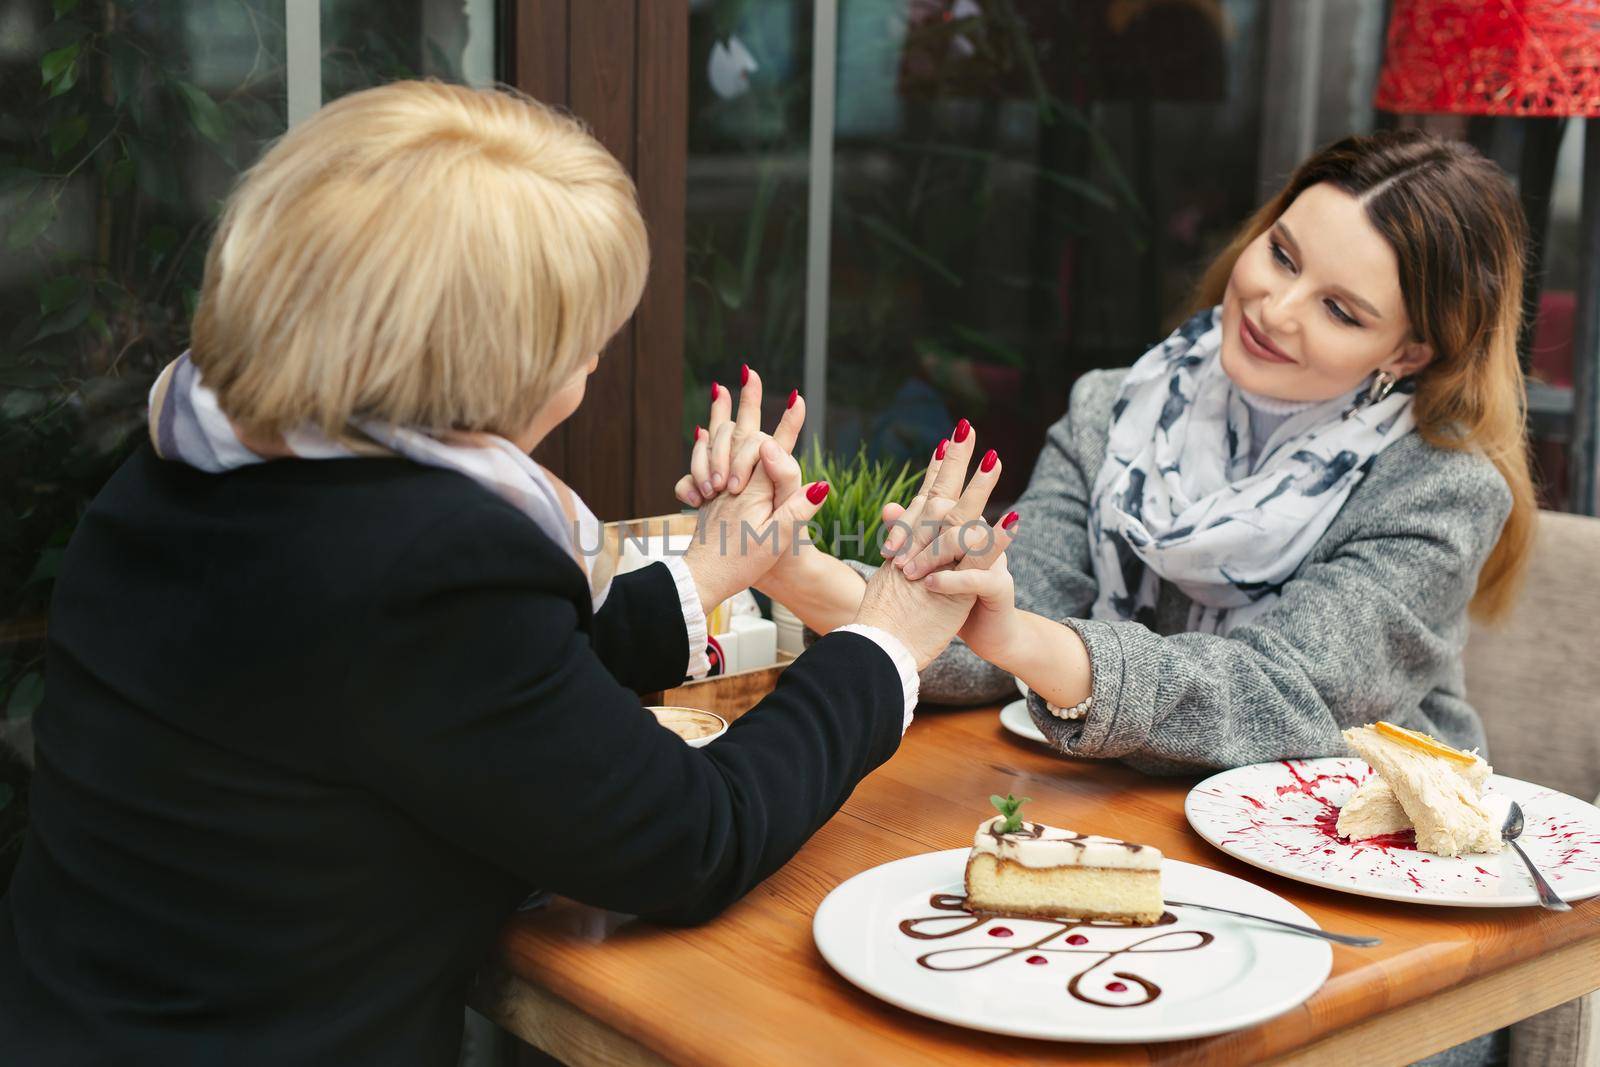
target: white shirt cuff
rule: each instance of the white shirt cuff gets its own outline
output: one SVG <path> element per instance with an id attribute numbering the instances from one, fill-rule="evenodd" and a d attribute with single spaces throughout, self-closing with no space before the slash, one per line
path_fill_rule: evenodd
<path id="1" fill-rule="evenodd" d="M 691 573 L 680 556 L 669 555 L 657 561 L 664 564 L 672 576 L 677 589 L 687 634 L 688 655 L 685 676 L 698 679 L 709 674 L 710 664 L 707 652 L 708 639 L 707 620 Z"/>
<path id="2" fill-rule="evenodd" d="M 901 640 L 887 631 L 880 628 L 852 623 L 836 628 L 833 632 L 850 632 L 865 637 L 881 647 L 890 657 L 901 679 L 904 698 L 904 713 L 902 734 L 909 728 L 918 699 L 920 681 L 915 661 Z"/>

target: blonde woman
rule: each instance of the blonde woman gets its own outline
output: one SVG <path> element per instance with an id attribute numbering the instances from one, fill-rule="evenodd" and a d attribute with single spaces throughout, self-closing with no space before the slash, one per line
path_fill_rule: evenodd
<path id="1" fill-rule="evenodd" d="M 1310 157 L 1217 258 L 1199 286 L 1197 313 L 1128 370 L 1091 372 L 1074 386 L 1067 414 L 1052 428 L 1017 512 L 1022 517 L 1005 567 L 941 572 L 960 552 L 949 536 L 929 547 L 949 499 L 922 496 L 885 545 L 897 568 L 939 591 L 981 598 L 955 645 L 923 677 L 925 698 L 967 703 L 1003 697 L 1017 677 L 1031 689 L 1032 714 L 1054 747 L 1074 756 L 1120 759 L 1154 773 L 1186 772 L 1283 758 L 1344 753 L 1340 729 L 1384 717 L 1465 747 L 1484 746 L 1482 724 L 1465 698 L 1461 658 L 1470 611 L 1492 619 L 1511 603 L 1537 514 L 1526 455 L 1522 375 L 1516 358 L 1525 228 L 1518 199 L 1502 172 L 1469 148 L 1412 131 L 1346 139 Z M 822 633 L 848 619 L 863 585 L 852 571 L 809 549 L 770 572 L 761 585 Z M 720 480 L 722 455 L 695 458 Z M 677 488 L 686 501 L 698 479 L 690 475 Z"/>
<path id="2" fill-rule="evenodd" d="M 291 131 L 246 175 L 228 202 L 210 249 L 191 351 L 165 370 L 151 392 L 150 444 L 127 462 L 90 507 L 68 550 L 52 609 L 46 701 L 38 716 L 31 833 L 0 914 L 0 1055 L 7 1063 L 455 1064 L 465 985 L 509 913 L 536 889 L 678 922 L 710 917 L 782 864 L 897 745 L 916 699 L 916 674 L 948 641 L 972 605 L 885 570 L 848 624 L 800 657 L 775 692 L 708 748 L 692 751 L 642 709 L 634 691 L 675 685 L 704 658 L 705 610 L 758 578 L 775 560 L 771 541 L 723 553 L 714 534 L 681 557 L 611 580 L 594 559 L 598 520 L 527 453 L 578 406 L 601 347 L 637 304 L 647 268 L 646 234 L 627 174 L 577 123 L 520 97 L 433 84 L 400 83 L 342 98 Z M 803 486 L 788 455 L 804 406 L 796 405 L 758 455 L 747 485 L 705 510 L 711 529 L 776 526 L 779 538 L 814 513 L 828 486 Z M 969 492 L 981 500 L 994 480 L 979 473 Z"/>

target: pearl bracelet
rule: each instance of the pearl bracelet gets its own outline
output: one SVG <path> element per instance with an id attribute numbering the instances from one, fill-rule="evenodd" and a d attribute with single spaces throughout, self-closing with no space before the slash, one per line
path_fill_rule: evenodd
<path id="1" fill-rule="evenodd" d="M 1084 717 L 1092 705 L 1093 698 L 1092 694 L 1072 707 L 1065 708 L 1046 702 L 1047 709 L 1053 716 L 1067 720 L 1075 720 Z"/>

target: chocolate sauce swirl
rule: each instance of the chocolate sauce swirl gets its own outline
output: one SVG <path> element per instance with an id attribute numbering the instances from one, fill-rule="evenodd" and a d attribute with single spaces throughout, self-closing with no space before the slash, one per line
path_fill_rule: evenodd
<path id="1" fill-rule="evenodd" d="M 979 946 L 934 950 L 917 958 L 918 965 L 933 971 L 950 972 L 979 970 L 1018 956 L 1029 957 L 1058 954 L 1076 954 L 1098 957 L 1069 979 L 1065 991 L 1080 1002 L 1108 1008 L 1138 1007 L 1155 1001 L 1163 993 L 1159 985 L 1136 974 L 1120 970 L 1110 971 L 1113 976 L 1142 990 L 1142 999 L 1118 1003 L 1097 998 L 1084 988 L 1085 980 L 1122 957 L 1156 953 L 1188 952 L 1203 949 L 1215 940 L 1209 932 L 1188 930 L 1159 933 L 1115 950 L 1076 947 L 1087 940 L 1074 932 L 1086 928 L 1129 928 L 1129 924 L 1106 920 L 1030 919 L 1026 921 L 1047 924 L 1055 928 L 1034 942 L 1013 947 Z M 953 894 L 933 894 L 928 905 L 943 914 L 901 920 L 897 927 L 903 935 L 920 940 L 941 940 L 970 932 L 991 921 L 993 917 L 973 914 L 966 909 L 964 896 Z M 935 963 L 936 958 L 976 954 L 982 958 L 970 963 Z M 1154 926 L 1169 926 L 1178 920 L 1171 912 L 1164 912 Z M 1107 990 L 1121 992 L 1127 988 L 1120 983 L 1107 983 Z"/>

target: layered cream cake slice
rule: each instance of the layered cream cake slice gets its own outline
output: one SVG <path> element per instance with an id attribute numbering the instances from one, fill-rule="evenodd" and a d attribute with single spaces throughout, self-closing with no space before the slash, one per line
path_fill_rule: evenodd
<path id="1" fill-rule="evenodd" d="M 1483 788 L 1493 770 L 1478 754 L 1456 750 L 1427 735 L 1385 722 L 1346 730 L 1343 735 L 1353 751 L 1372 767 L 1383 786 L 1364 785 L 1342 812 L 1336 829 L 1349 838 L 1369 837 L 1413 826 L 1419 850 L 1451 858 L 1466 853 L 1498 853 L 1503 848 L 1500 829 L 1507 805 L 1498 797 L 1484 798 Z M 1393 812 L 1395 805 L 1404 813 L 1404 823 Z M 1393 801 L 1383 795 L 1385 786 Z M 1381 824 L 1388 829 L 1372 829 Z M 1350 810 L 1359 798 L 1360 805 Z"/>
<path id="2" fill-rule="evenodd" d="M 979 825 L 965 870 L 966 908 L 975 913 L 1025 918 L 1064 918 L 1117 921 L 1138 925 L 1155 925 L 1165 911 L 1160 880 L 1162 854 L 1155 848 L 1023 821 L 1018 810 L 1024 801 L 1009 797 L 990 799 L 1002 814 Z"/>
<path id="3" fill-rule="evenodd" d="M 1390 787 L 1382 778 L 1375 774 L 1362 783 L 1340 810 L 1336 825 L 1337 834 L 1348 840 L 1360 840 L 1392 834 L 1411 828 L 1413 824 Z"/>

